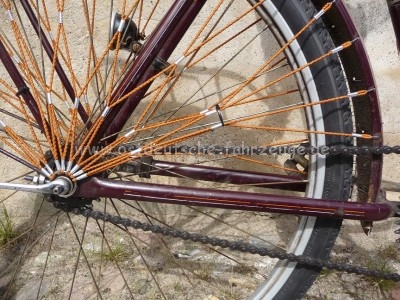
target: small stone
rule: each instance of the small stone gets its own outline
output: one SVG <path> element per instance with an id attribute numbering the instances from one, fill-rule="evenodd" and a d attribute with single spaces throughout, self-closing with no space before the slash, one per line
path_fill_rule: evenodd
<path id="1" fill-rule="evenodd" d="M 394 300 L 400 300 L 400 286 L 398 283 L 391 291 L 391 299 Z"/>
<path id="2" fill-rule="evenodd" d="M 220 299 L 215 296 L 211 295 L 207 296 L 204 300 L 218 300 Z"/>

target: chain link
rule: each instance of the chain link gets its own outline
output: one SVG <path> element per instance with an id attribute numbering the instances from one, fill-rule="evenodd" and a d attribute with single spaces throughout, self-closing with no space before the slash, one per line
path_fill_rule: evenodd
<path id="1" fill-rule="evenodd" d="M 245 242 L 231 241 L 176 229 L 164 226 L 143 223 L 137 220 L 133 220 L 93 210 L 87 206 L 79 207 L 72 207 L 66 203 L 54 201 L 53 205 L 57 208 L 61 209 L 66 212 L 71 212 L 77 215 L 104 221 L 119 226 L 128 227 L 176 238 L 227 249 L 270 257 L 297 263 L 300 265 L 320 269 L 324 268 L 333 270 L 389 280 L 394 281 L 400 281 L 400 274 L 394 273 L 387 273 L 349 264 L 337 263 L 327 260 L 326 261 L 301 255 L 297 255 L 274 248 L 259 247 Z M 336 146 L 332 147 L 325 147 L 324 149 L 312 147 L 301 147 L 302 153 L 309 154 L 321 153 L 322 150 L 327 151 L 326 155 L 338 155 L 342 154 L 346 155 L 395 154 L 400 154 L 400 146 L 393 146 L 373 147 L 363 146 L 359 147 L 353 146 Z M 291 154 L 300 152 L 300 148 L 276 147 L 276 152 L 280 150 L 279 154 L 287 153 Z M 221 154 L 221 151 L 235 150 L 228 148 L 220 148 L 214 147 L 214 154 Z M 175 148 L 179 153 L 179 147 Z"/>
<path id="2" fill-rule="evenodd" d="M 374 147 L 366 146 L 323 146 L 319 147 L 307 146 L 301 146 L 297 147 L 291 146 L 281 146 L 263 147 L 259 146 L 253 147 L 249 146 L 245 147 L 226 147 L 215 145 L 217 146 L 201 146 L 193 145 L 191 146 L 186 145 L 182 146 L 174 146 L 163 149 L 157 152 L 166 153 L 177 153 L 200 154 L 198 153 L 207 154 L 212 154 L 219 155 L 217 154 L 236 155 L 260 155 L 293 154 L 311 155 L 320 154 L 333 156 L 340 155 L 360 155 L 364 156 L 373 154 L 377 155 L 386 154 L 400 154 L 400 145 L 394 146 L 378 146 Z"/>
<path id="3" fill-rule="evenodd" d="M 261 256 L 266 256 L 297 263 L 304 266 L 320 269 L 324 268 L 333 270 L 389 280 L 394 281 L 400 281 L 400 274 L 394 273 L 386 273 L 348 264 L 344 264 L 327 261 L 300 255 L 296 255 L 292 253 L 287 253 L 281 250 L 274 249 L 256 246 L 245 242 L 231 241 L 214 237 L 205 236 L 200 234 L 187 232 L 188 231 L 174 229 L 164 226 L 143 223 L 137 220 L 133 220 L 93 210 L 85 207 L 77 208 L 70 208 L 58 202 L 53 202 L 54 206 L 67 212 L 71 212 L 77 215 L 81 215 L 87 218 L 92 218 L 96 220 L 101 220 L 119 226 L 128 227 L 145 231 L 149 231 L 153 233 L 199 243 L 246 253 L 257 254 Z"/>

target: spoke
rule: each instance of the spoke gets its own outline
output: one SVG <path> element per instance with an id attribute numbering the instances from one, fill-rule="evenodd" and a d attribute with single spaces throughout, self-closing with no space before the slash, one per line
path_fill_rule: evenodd
<path id="1" fill-rule="evenodd" d="M 306 181 L 296 177 L 285 176 L 274 174 L 262 174 L 258 172 L 247 172 L 239 170 L 235 170 L 219 168 L 203 167 L 196 165 L 189 166 L 187 165 L 168 162 L 156 161 L 152 161 L 151 166 L 156 168 L 156 170 L 151 170 L 150 175 L 177 176 L 192 179 L 225 183 L 232 183 L 240 185 L 245 185 L 269 188 L 286 189 L 297 191 L 304 191 Z"/>
<path id="2" fill-rule="evenodd" d="M 150 274 L 157 286 L 157 288 L 160 292 L 162 296 L 166 299 L 161 287 L 159 283 L 156 278 L 156 276 L 147 262 L 140 249 L 135 241 L 135 239 L 145 244 L 151 248 L 151 245 L 150 245 L 144 241 L 130 233 L 127 227 L 118 227 L 122 230 L 126 232 L 131 241 L 142 260 L 145 265 L 147 270 Z M 119 211 L 113 200 L 111 200 L 112 205 L 118 216 L 121 216 Z"/>
<path id="3" fill-rule="evenodd" d="M 48 246 L 48 249 L 42 274 L 41 276 L 39 285 L 36 297 L 39 299 L 40 293 L 40 291 L 42 287 L 44 277 L 47 267 L 50 255 L 50 252 L 52 248 L 56 230 L 57 229 L 57 225 L 60 218 L 60 212 L 57 216 L 57 217 L 56 221 L 54 225 L 54 229 L 51 235 L 51 239 Z"/>
<path id="4" fill-rule="evenodd" d="M 193 115 L 190 120 L 179 127 L 175 130 L 159 138 L 152 141 L 152 149 L 156 148 L 156 151 L 162 147 L 166 147 L 173 145 L 191 138 L 211 131 L 215 129 L 214 126 L 206 129 L 201 129 L 197 131 L 174 138 L 169 138 L 177 133 L 200 121 L 212 111 L 208 110 L 205 114 Z M 246 117 L 240 118 L 234 121 L 229 121 L 224 124 L 228 126 L 235 123 L 246 121 L 281 113 L 285 113 L 289 111 L 301 109 L 308 107 L 341 100 L 346 98 L 350 95 L 343 95 L 345 96 L 336 97 L 329 99 L 318 101 L 320 102 L 296 105 L 291 108 L 277 109 L 273 112 L 259 113 L 252 117 Z M 250 94 L 253 95 L 262 90 L 298 72 L 308 66 L 316 63 L 326 57 L 338 51 L 332 50 L 304 66 L 301 67 L 283 76 Z M 95 173 L 103 169 L 99 166 L 91 167 L 91 163 L 86 170 L 89 176 Z M 225 109 L 233 105 L 236 105 L 243 100 L 248 98 L 250 96 L 245 96 L 226 106 Z M 355 96 L 360 96 L 365 95 L 368 91 L 358 91 Z M 166 126 L 166 123 L 162 123 L 155 125 L 150 125 L 155 128 L 159 127 Z M 343 49 L 350 46 L 352 43 L 346 43 L 341 46 Z M 128 158 L 127 154 L 125 159 L 121 157 L 120 161 L 125 162 Z M 150 150 L 145 146 L 140 148 L 143 151 Z M 149 128 L 145 126 L 140 129 L 141 132 Z M 110 162 L 110 166 L 114 167 L 118 165 Z M 222 105 L 228 101 L 218 101 Z M 366 135 L 364 135 L 365 138 L 373 138 Z M 228 98 L 232 97 L 232 92 L 228 97 Z M 346 136 L 353 136 L 352 133 Z M 179 119 L 173 121 L 181 121 Z M 137 128 L 132 132 L 136 132 Z M 123 143 L 127 140 L 123 139 Z M 169 140 L 165 141 L 168 137 Z M 158 145 L 155 148 L 154 145 Z M 139 119 L 141 122 L 142 118 Z"/>
<path id="5" fill-rule="evenodd" d="M 102 235 L 102 242 L 103 240 L 106 244 L 108 251 L 112 252 L 112 247 L 111 247 L 109 242 L 107 238 L 105 237 L 104 230 L 100 225 L 99 221 L 96 220 L 96 223 Z M 114 264 L 118 269 L 119 272 L 122 277 L 126 287 L 127 287 L 128 290 L 131 297 L 133 298 L 132 292 L 129 287 L 129 285 L 123 273 L 120 265 L 117 260 L 116 262 L 115 260 Z"/>
<path id="6" fill-rule="evenodd" d="M 69 293 L 69 297 L 67 298 L 71 298 L 74 286 L 74 284 L 78 270 L 79 261 L 81 256 L 82 255 L 84 259 L 92 280 L 97 292 L 98 298 L 99 296 L 101 300 L 102 298 L 101 293 L 95 277 L 85 252 L 83 248 L 83 243 L 85 236 L 88 222 L 88 218 L 86 218 L 85 223 L 83 229 L 82 236 L 80 239 L 74 225 L 69 214 L 67 214 L 68 219 L 71 226 L 77 242 L 78 242 L 79 246 L 77 258 L 73 274 L 73 278 L 71 283 L 71 287 Z"/>
<path id="7" fill-rule="evenodd" d="M 258 236 L 253 235 L 245 230 L 241 229 L 237 226 L 228 223 L 224 221 L 220 218 L 213 216 L 209 213 L 203 211 L 197 208 L 189 206 L 184 207 L 206 216 L 214 221 L 225 225 L 236 230 L 261 241 L 268 244 L 272 247 L 277 247 L 277 246 Z M 149 223 L 153 225 L 154 223 L 150 221 L 153 220 L 160 224 L 166 226 L 172 229 L 178 229 L 170 225 L 153 215 L 146 213 L 144 209 L 141 207 L 140 202 L 136 203 L 139 209 L 135 207 L 131 204 L 125 201 L 121 200 L 124 204 L 136 210 L 145 215 Z M 204 246 L 210 250 L 223 255 L 229 259 L 242 266 L 242 263 L 233 258 L 228 255 L 224 254 L 219 250 L 207 245 Z M 175 258 L 173 262 L 181 266 Z M 192 270 L 189 270 L 190 273 L 197 276 Z M 170 251 L 167 246 L 165 246 L 169 252 Z M 189 281 L 190 283 L 190 278 L 186 276 Z"/>
<path id="8" fill-rule="evenodd" d="M 169 298 L 179 294 L 187 298 L 204 297 L 203 291 L 214 297 L 240 299 L 270 277 L 277 260 L 229 251 L 223 248 L 197 244 L 182 237 L 178 240 L 133 229 L 133 222 L 143 222 L 143 228 L 160 228 L 247 243 L 294 253 L 301 252 L 312 229 L 312 218 L 297 217 L 304 212 L 312 216 L 362 218 L 370 213 L 357 208 L 355 203 L 319 199 L 330 177 L 331 165 L 345 164 L 347 157 L 312 154 L 309 149 L 347 145 L 374 138 L 369 132 L 352 132 L 351 123 L 333 127 L 330 110 L 340 119 L 347 118 L 347 102 L 365 101 L 371 91 L 362 88 L 346 91 L 332 82 L 326 82 L 326 94 L 314 71 L 322 66 L 335 73 L 341 66 L 338 52 L 354 46 L 357 40 L 350 41 L 336 47 L 326 43 L 314 51 L 303 51 L 304 39 L 316 36 L 314 25 L 334 5 L 330 1 L 316 14 L 294 26 L 282 15 L 282 25 L 273 13 L 274 2 L 221 0 L 199 1 L 173 0 L 91 1 L 1 0 L 0 5 L 5 17 L 0 26 L 0 74 L 0 152 L 8 169 L 2 181 L 16 185 L 22 182 L 39 187 L 63 176 L 69 178 L 76 187 L 73 195 L 65 198 L 51 194 L 41 201 L 38 212 L 35 196 L 5 191 L 0 202 L 9 213 L 19 234 L 0 248 L 0 255 L 13 249 L 15 243 L 24 243 L 17 256 L 8 263 L 0 276 L 10 278 L 5 297 L 12 297 L 34 284 L 33 297 L 113 298 L 125 295 L 130 298 Z M 108 258 L 115 251 L 116 243 L 124 245 L 123 261 Z M 257 149 L 270 149 L 274 147 L 289 147 L 273 155 L 265 155 Z M 305 155 L 285 150 L 307 148 Z M 43 262 L 38 270 L 31 268 L 38 258 Z M 163 259 L 160 268 L 154 266 L 159 254 Z M 67 274 L 55 274 L 64 266 Z M 138 280 L 146 282 L 143 288 Z"/>
<path id="9" fill-rule="evenodd" d="M 166 241 L 163 237 L 158 236 L 157 238 L 161 241 L 165 250 L 160 250 L 162 251 L 166 251 L 168 256 L 166 258 L 174 264 L 177 265 L 184 276 L 191 286 L 194 286 L 193 282 L 192 282 L 187 273 L 195 274 L 191 271 L 193 270 L 185 271 L 185 270 L 182 265 L 175 258 L 171 251 L 171 250 Z M 136 203 L 139 208 L 138 211 L 143 214 L 144 214 L 148 222 L 153 225 L 152 219 L 160 223 L 164 223 L 161 220 L 157 219 L 145 212 L 144 208 L 139 204 L 141 203 Z M 131 206 L 124 201 L 122 202 L 126 204 L 127 205 Z M 164 225 L 166 225 L 165 222 Z"/>
<path id="10" fill-rule="evenodd" d="M 15 281 L 17 275 L 18 269 L 19 269 L 25 255 L 23 254 L 27 253 L 28 249 L 29 249 L 28 244 L 33 236 L 34 231 L 33 230 L 29 230 L 27 240 L 23 247 L 22 252 L 19 258 L 16 263 L 16 265 L 9 284 L 5 292 L 4 297 L 6 297 L 10 294 L 12 286 L 12 285 Z M 32 227 L 33 228 L 37 226 L 37 223 L 44 201 L 43 199 L 38 210 L 33 220 Z M 6 271 L 5 269 L 4 274 Z M 11 267 L 11 266 L 12 265 L 8 266 Z"/>
<path id="11" fill-rule="evenodd" d="M 227 12 L 234 1 L 230 1 L 221 11 L 222 0 L 220 1 L 202 25 L 190 44 L 184 53 L 184 58 L 189 59 L 179 77 L 173 76 L 176 65 L 173 63 L 118 99 L 114 100 L 107 96 L 105 109 L 95 122 L 76 151 L 74 142 L 78 125 L 77 120 L 77 107 L 73 109 L 69 127 L 65 129 L 68 133 L 62 132 L 60 128 L 59 119 L 56 114 L 57 107 L 52 103 L 51 96 L 55 80 L 56 68 L 52 68 L 46 85 L 39 75 L 39 80 L 45 88 L 47 95 L 47 117 L 51 130 L 45 126 L 45 131 L 51 151 L 56 163 L 57 170 L 64 169 L 63 162 L 69 159 L 72 168 L 74 161 L 85 176 L 94 175 L 109 168 L 113 168 L 133 157 L 139 157 L 150 150 L 148 144 L 141 145 L 141 150 L 109 160 L 106 164 L 99 161 L 112 149 L 130 139 L 135 139 L 138 134 L 150 130 L 154 133 L 149 135 L 156 137 L 151 142 L 153 149 L 158 150 L 210 132 L 221 125 L 217 123 L 207 128 L 196 125 L 211 113 L 210 108 L 204 113 L 190 115 L 171 119 L 174 114 L 182 108 L 187 106 L 192 96 L 183 102 L 177 110 L 165 120 L 148 125 L 165 98 L 171 92 L 169 87 L 162 93 L 169 81 L 176 82 L 188 68 L 205 59 L 227 43 L 237 39 L 245 32 L 259 23 L 259 19 L 247 24 L 235 33 L 230 35 L 215 46 L 194 60 L 200 50 L 226 32 L 262 4 L 262 0 L 232 20 L 227 20 L 227 24 L 217 30 L 217 25 L 227 16 Z M 53 40 L 53 50 L 49 49 L 53 62 L 53 66 L 59 65 L 58 58 L 62 59 L 72 80 L 72 88 L 77 96 L 75 106 L 80 104 L 79 99 L 87 89 L 89 83 L 93 79 L 97 87 L 97 91 L 104 90 L 99 71 L 103 60 L 108 57 L 110 45 L 117 41 L 107 78 L 110 82 L 107 94 L 111 96 L 113 87 L 117 85 L 117 60 L 119 52 L 119 43 L 125 33 L 117 32 L 111 39 L 105 52 L 98 57 L 94 48 L 94 16 L 96 7 L 93 2 L 90 12 L 88 3 L 83 0 L 82 7 L 86 30 L 89 34 L 88 60 L 86 70 L 86 83 L 82 84 L 78 82 L 77 75 L 73 69 L 68 38 L 63 20 L 64 3 L 57 3 L 57 9 L 60 20 L 57 27 L 57 32 Z M 91 157 L 86 156 L 89 147 L 95 139 L 108 111 L 123 102 L 136 92 L 164 74 L 168 74 L 154 90 L 154 94 L 128 134 L 120 137 L 108 147 Z M 337 51 L 333 50 L 309 63 L 294 70 L 238 98 L 234 99 L 244 88 L 262 75 L 276 68 L 281 59 L 273 63 L 293 41 L 315 22 L 315 17 L 309 23 L 275 53 L 255 72 L 216 103 L 220 105 L 222 111 L 234 106 L 245 105 L 255 102 L 278 97 L 295 91 L 284 92 L 253 99 L 248 98 L 317 62 Z M 28 147 L 7 127 L 10 136 L 18 146 L 23 148 L 25 157 L 31 164 L 38 159 L 42 164 L 35 166 L 40 169 L 47 164 L 42 155 L 31 155 Z M 225 125 L 227 126 L 253 120 L 289 111 L 285 109 L 276 109 L 272 112 L 261 113 L 252 117 L 246 116 L 228 120 Z M 269 26 L 265 26 L 262 30 L 258 32 L 212 76 L 201 87 L 205 87 L 220 72 L 251 44 L 255 38 L 262 34 Z M 141 20 L 143 11 L 143 2 L 136 1 L 129 7 L 122 6 L 122 11 L 132 17 L 138 13 Z M 25 50 L 29 46 L 18 45 L 23 60 L 27 65 L 27 59 L 34 61 L 31 54 L 33 50 Z M 48 29 L 50 22 L 45 5 L 43 16 L 36 6 L 36 13 Z M 182 123 L 175 129 L 159 136 L 155 136 L 156 132 L 164 127 L 174 124 Z M 38 31 L 42 42 L 45 41 L 43 30 L 39 27 Z M 307 130 L 302 133 L 309 134 L 317 134 L 321 132 Z M 149 12 L 152 16 L 158 5 L 158 1 Z M 14 34 L 21 35 L 17 26 L 14 26 Z M 213 24 L 208 32 L 204 33 L 206 26 Z M 295 109 L 303 109 L 307 106 L 297 105 Z M 330 4 L 323 8 L 324 12 L 330 9 Z M 352 43 L 342 44 L 343 49 L 347 47 Z M 41 115 L 45 115 L 41 108 L 42 103 L 39 108 Z M 205 35 L 201 41 L 197 42 L 202 34 Z M 32 81 L 32 76 L 27 76 L 28 80 Z M 213 21 L 220 10 L 220 15 Z M 256 127 L 243 126 L 248 129 Z M 48 175 L 52 176 L 51 171 Z"/>
<path id="12" fill-rule="evenodd" d="M 210 98 L 224 92 L 234 88 L 243 83 L 245 82 L 243 81 L 230 86 L 223 89 L 218 90 L 212 93 L 199 98 L 194 100 L 190 102 L 190 100 L 194 98 L 195 95 L 199 92 L 212 80 L 224 69 L 224 67 L 228 65 L 234 58 L 231 58 L 225 65 L 212 76 L 198 89 L 186 100 L 185 101 L 184 100 L 182 105 L 167 112 L 159 115 L 154 116 L 153 119 L 148 120 L 151 121 L 154 119 L 160 118 L 166 116 L 164 115 L 172 114 L 169 118 L 173 116 L 175 113 L 181 109 L 186 107 L 203 101 L 208 98 Z M 283 64 L 283 65 L 273 68 L 270 70 L 264 72 L 257 76 L 259 77 L 263 76 L 273 71 L 277 70 L 281 68 L 287 67 L 287 64 Z M 278 97 L 278 93 L 277 95 L 271 95 L 271 97 Z M 293 91 L 289 91 L 288 93 L 289 93 Z"/>
<path id="13" fill-rule="evenodd" d="M 164 238 L 157 237 L 161 242 L 164 248 L 158 250 L 163 254 L 167 256 L 168 261 L 179 267 L 182 273 L 190 284 L 190 286 L 195 287 L 194 283 L 189 276 L 188 272 L 189 273 L 197 278 L 197 279 L 204 280 L 202 277 L 197 274 L 196 270 L 186 268 L 184 263 L 179 261 L 176 257 L 172 252 Z M 127 202 L 120 199 L 121 202 L 144 215 L 150 225 L 155 223 L 151 221 L 154 221 L 170 228 L 174 228 L 159 218 L 158 218 L 152 214 L 147 213 L 145 209 L 139 203 L 135 203 L 138 207 L 138 208 Z M 153 248 L 153 245 L 135 236 L 128 231 L 126 227 L 125 228 L 131 240 L 134 238 L 144 244 L 150 248 Z M 219 252 L 211 247 L 205 246 L 210 250 L 219 253 Z M 113 203 L 116 211 L 118 211 L 115 205 L 113 200 Z M 146 268 L 148 268 L 148 264 L 145 262 Z M 157 284 L 161 292 L 161 287 Z M 156 277 L 152 275 L 153 279 Z M 207 284 L 214 284 L 211 282 Z M 119 217 L 121 215 L 118 213 Z M 150 272 L 152 272 L 150 268 Z M 187 208 L 191 209 L 190 207 Z"/>

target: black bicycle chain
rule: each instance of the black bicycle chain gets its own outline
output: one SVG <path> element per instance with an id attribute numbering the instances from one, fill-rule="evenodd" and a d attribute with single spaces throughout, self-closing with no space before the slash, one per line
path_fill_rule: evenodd
<path id="1" fill-rule="evenodd" d="M 71 212 L 77 215 L 81 215 L 87 218 L 92 218 L 96 220 L 101 220 L 119 226 L 128 227 L 176 238 L 223 248 L 246 253 L 257 254 L 261 256 L 266 256 L 297 263 L 301 266 L 319 269 L 323 268 L 372 277 L 395 281 L 400 281 L 400 274 L 383 272 L 349 264 L 337 263 L 327 260 L 318 259 L 301 255 L 297 255 L 275 248 L 260 247 L 241 241 L 230 241 L 223 239 L 202 235 L 197 233 L 193 233 L 164 226 L 150 224 L 101 212 L 86 206 L 80 207 L 72 207 L 66 203 L 54 201 L 53 205 L 57 208 L 61 209 L 66 212 Z M 338 147 L 329 147 L 329 153 L 332 155 L 346 154 L 351 155 L 357 154 L 361 155 L 374 154 L 400 154 L 400 146 L 366 147 L 368 146 L 356 147 L 351 146 L 349 147 L 342 146 Z M 308 148 L 310 154 L 315 153 L 315 149 Z"/>
<path id="2" fill-rule="evenodd" d="M 132 228 L 172 237 L 199 243 L 246 253 L 257 254 L 261 256 L 266 256 L 283 260 L 287 260 L 291 262 L 295 262 L 304 267 L 311 267 L 319 269 L 323 268 L 372 277 L 395 281 L 400 281 L 400 274 L 394 273 L 386 273 L 361 267 L 348 264 L 335 263 L 305 256 L 288 253 L 284 251 L 271 248 L 259 247 L 245 242 L 233 241 L 203 235 L 195 233 L 191 233 L 183 230 L 174 229 L 169 227 L 144 223 L 137 220 L 133 220 L 93 210 L 87 207 L 71 208 L 60 202 L 54 202 L 53 204 L 56 208 L 79 215 L 101 221 L 108 222 L 117 226 L 123 226 L 127 228 Z"/>
<path id="3" fill-rule="evenodd" d="M 373 155 L 390 154 L 400 154 L 400 145 L 392 146 L 327 146 L 318 147 L 310 146 L 295 147 L 293 146 L 268 146 L 264 147 L 260 146 L 253 147 L 249 146 L 245 147 L 204 146 L 191 145 L 192 146 L 185 145 L 183 146 L 176 146 L 168 147 L 158 151 L 158 153 L 172 153 L 203 154 L 213 154 L 217 155 L 221 154 L 232 155 L 273 155 L 290 154 L 311 155 L 320 154 L 332 156 L 341 155 L 368 155 L 375 154 Z"/>

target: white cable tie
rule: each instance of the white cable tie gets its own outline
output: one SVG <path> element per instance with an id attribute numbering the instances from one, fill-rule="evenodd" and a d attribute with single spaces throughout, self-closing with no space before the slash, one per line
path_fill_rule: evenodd
<path id="1" fill-rule="evenodd" d="M 50 166 L 47 164 L 46 163 L 45 168 L 50 172 L 48 173 L 53 174 L 54 173 Z"/>
<path id="2" fill-rule="evenodd" d="M 57 160 L 55 160 L 55 163 L 57 171 L 60 171 L 61 170 L 61 166 L 59 161 Z"/>
<path id="3" fill-rule="evenodd" d="M 63 12 L 61 11 L 59 11 L 59 24 L 63 24 Z"/>
<path id="4" fill-rule="evenodd" d="M 359 94 L 358 92 L 351 92 L 353 93 L 349 93 L 347 96 L 350 98 L 356 97 L 360 95 Z"/>
<path id="5" fill-rule="evenodd" d="M 64 101 L 66 105 L 68 110 L 72 109 L 71 108 L 71 107 L 68 101 Z"/>
<path id="6" fill-rule="evenodd" d="M 51 93 L 47 93 L 46 95 L 47 99 L 47 103 L 50 105 L 52 104 Z"/>
<path id="7" fill-rule="evenodd" d="M 211 115 L 218 112 L 217 111 L 217 110 L 216 109 L 212 110 L 211 111 L 209 110 L 205 110 L 199 113 L 204 115 L 207 116 Z"/>
<path id="8" fill-rule="evenodd" d="M 217 113 L 217 112 L 216 108 L 215 110 L 209 111 L 204 114 L 207 116 Z"/>
<path id="9" fill-rule="evenodd" d="M 118 31 L 121 32 L 123 31 L 125 23 L 126 22 L 125 19 L 123 21 L 122 19 L 119 25 Z"/>
<path id="10" fill-rule="evenodd" d="M 74 106 L 76 110 L 77 109 L 79 105 L 80 101 L 81 100 L 77 97 L 76 97 L 74 102 Z"/>
<path id="11" fill-rule="evenodd" d="M 138 149 L 131 151 L 130 154 L 133 155 L 139 154 L 142 150 L 142 148 L 138 148 Z"/>
<path id="12" fill-rule="evenodd" d="M 46 168 L 42 168 L 41 170 L 42 174 L 48 178 L 50 178 L 51 174 L 50 176 L 50 172 L 49 174 L 45 169 Z"/>
<path id="13" fill-rule="evenodd" d="M 104 110 L 101 116 L 102 116 L 104 119 L 110 110 L 110 107 L 107 106 Z"/>
<path id="14" fill-rule="evenodd" d="M 7 10 L 7 13 L 9 17 L 10 21 L 14 21 L 14 18 L 12 13 L 11 10 Z"/>
<path id="15" fill-rule="evenodd" d="M 214 130 L 218 128 L 223 127 L 223 125 L 224 124 L 221 123 L 211 126 L 211 130 Z"/>
<path id="16" fill-rule="evenodd" d="M 69 172 L 71 171 L 72 165 L 73 164 L 72 161 L 69 161 L 67 164 L 67 166 L 66 171 Z"/>
<path id="17" fill-rule="evenodd" d="M 16 65 L 17 63 L 17 65 L 21 63 L 21 62 L 18 56 L 14 55 L 12 56 L 12 60 L 13 60 Z"/>
<path id="18" fill-rule="evenodd" d="M 362 138 L 362 134 L 353 133 L 352 136 L 358 138 Z"/>
<path id="19" fill-rule="evenodd" d="M 136 132 L 134 129 L 132 130 L 126 134 L 125 133 L 125 138 L 129 138 Z"/>
<path id="20" fill-rule="evenodd" d="M 343 50 L 345 48 L 342 46 L 343 45 L 339 46 L 333 49 L 332 52 L 334 54 L 339 52 Z"/>
<path id="21" fill-rule="evenodd" d="M 314 16 L 314 20 L 315 18 L 316 20 L 320 18 L 321 16 L 325 14 L 325 10 L 321 10 Z"/>
<path id="22" fill-rule="evenodd" d="M 50 31 L 48 32 L 50 40 L 53 41 L 54 39 L 52 31 Z"/>
<path id="23" fill-rule="evenodd" d="M 76 172 L 78 169 L 79 171 L 79 167 L 80 168 L 78 164 L 74 166 L 70 171 L 71 174 L 72 172 L 72 174 Z"/>
<path id="24" fill-rule="evenodd" d="M 77 181 L 79 181 L 88 177 L 87 174 L 84 174 L 76 178 Z"/>
<path id="25" fill-rule="evenodd" d="M 64 172 L 66 169 L 65 161 L 63 158 L 61 161 L 61 168 Z"/>
<path id="26" fill-rule="evenodd" d="M 177 66 L 185 57 L 185 55 L 182 55 L 175 63 Z"/>
<path id="27" fill-rule="evenodd" d="M 85 173 L 83 172 L 85 171 L 81 170 L 77 172 L 72 174 L 74 177 L 80 176 L 81 175 Z"/>

